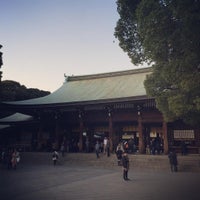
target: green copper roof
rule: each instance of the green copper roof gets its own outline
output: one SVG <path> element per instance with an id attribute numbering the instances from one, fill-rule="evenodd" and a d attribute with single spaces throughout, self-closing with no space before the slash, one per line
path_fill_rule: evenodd
<path id="1" fill-rule="evenodd" d="M 55 104 L 66 103 L 73 104 L 73 103 L 101 101 L 101 102 L 118 99 L 137 98 L 146 96 L 146 92 L 143 84 L 145 79 L 146 79 L 146 75 L 151 73 L 151 68 L 144 68 L 142 69 L 132 70 L 116 72 L 97 74 L 80 76 L 71 76 L 67 77 L 65 82 L 59 89 L 47 96 L 39 98 L 9 103 L 17 105 L 28 105 L 51 104 Z"/>

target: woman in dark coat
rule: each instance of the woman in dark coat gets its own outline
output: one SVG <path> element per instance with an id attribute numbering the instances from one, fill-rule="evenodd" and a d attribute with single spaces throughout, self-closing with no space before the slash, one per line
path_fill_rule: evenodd
<path id="1" fill-rule="evenodd" d="M 129 164 L 129 160 L 128 156 L 126 152 L 123 152 L 122 158 L 123 176 L 124 180 L 130 180 L 128 177 Z"/>

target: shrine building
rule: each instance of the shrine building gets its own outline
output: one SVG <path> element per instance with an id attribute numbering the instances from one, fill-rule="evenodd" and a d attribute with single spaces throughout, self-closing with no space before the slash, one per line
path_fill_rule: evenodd
<path id="1" fill-rule="evenodd" d="M 54 92 L 44 97 L 20 101 L 1 103 L 4 109 L 16 112 L 15 117 L 11 116 L 0 120 L 1 126 L 5 125 L 14 126 L 10 134 L 14 134 L 16 139 L 16 143 L 29 145 L 31 150 L 50 149 L 52 144 L 56 148 L 60 148 L 61 143 L 66 142 L 71 145 L 69 151 L 85 151 L 87 139 L 90 143 L 91 151 L 94 146 L 96 140 L 102 141 L 105 136 L 110 139 L 110 149 L 114 151 L 119 142 L 133 140 L 135 147 L 135 152 L 142 153 L 148 153 L 153 141 L 158 137 L 160 141 L 160 149 L 161 153 L 167 154 L 170 149 L 176 149 L 177 153 L 181 151 L 181 147 L 183 143 L 187 146 L 188 153 L 198 153 L 200 148 L 200 132 L 199 128 L 189 126 L 180 121 L 166 123 L 161 113 L 156 107 L 155 99 L 147 96 L 144 86 L 144 82 L 146 78 L 151 72 L 151 68 L 137 69 L 106 73 L 77 76 L 67 76 L 62 86 Z M 20 116 L 21 121 L 15 119 Z"/>

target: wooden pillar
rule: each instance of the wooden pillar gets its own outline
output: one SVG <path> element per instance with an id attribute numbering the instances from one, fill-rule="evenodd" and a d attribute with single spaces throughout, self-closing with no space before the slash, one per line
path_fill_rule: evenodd
<path id="1" fill-rule="evenodd" d="M 113 123 L 111 113 L 108 113 L 109 119 L 109 136 L 110 148 L 111 153 L 113 149 Z"/>
<path id="2" fill-rule="evenodd" d="M 55 120 L 56 120 L 55 124 L 56 122 L 55 127 L 55 147 L 58 151 L 59 147 L 59 143 L 60 129 L 59 118 L 58 120 L 56 116 Z"/>
<path id="3" fill-rule="evenodd" d="M 41 150 L 42 144 L 42 135 L 43 127 L 41 122 L 40 121 L 39 129 L 37 133 L 37 148 L 36 146 L 37 150 Z"/>
<path id="4" fill-rule="evenodd" d="M 83 116 L 82 111 L 79 111 L 79 118 L 80 122 L 79 129 L 80 127 L 79 138 L 79 144 L 78 142 L 79 151 L 83 151 L 83 133 L 84 129 Z"/>
<path id="5" fill-rule="evenodd" d="M 169 149 L 168 143 L 167 128 L 167 123 L 163 121 L 163 127 L 162 125 L 163 133 L 163 138 L 164 142 L 163 140 L 164 144 L 163 143 L 164 146 L 164 154 L 168 154 L 168 149 L 169 151 L 168 147 Z"/>
<path id="6" fill-rule="evenodd" d="M 138 125 L 139 139 L 139 153 L 143 153 L 142 154 L 145 152 L 144 145 L 143 130 L 142 123 L 142 119 L 140 113 L 138 115 Z"/>
<path id="7" fill-rule="evenodd" d="M 200 154 L 200 129 L 196 128 L 195 130 L 194 128 L 195 134 L 195 141 L 198 141 L 196 142 L 196 146 L 198 149 L 198 154 Z"/>
<path id="8" fill-rule="evenodd" d="M 58 141 L 59 135 L 59 123 L 57 119 L 56 118 L 55 127 L 55 140 Z"/>

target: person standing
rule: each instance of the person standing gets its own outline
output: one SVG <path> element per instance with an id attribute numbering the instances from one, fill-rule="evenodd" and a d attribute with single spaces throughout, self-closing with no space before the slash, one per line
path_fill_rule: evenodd
<path id="1" fill-rule="evenodd" d="M 21 157 L 20 159 L 20 154 L 18 150 L 15 150 L 16 154 L 16 158 L 17 164 L 19 164 Z"/>
<path id="2" fill-rule="evenodd" d="M 131 180 L 128 178 L 129 164 L 129 159 L 128 155 L 126 151 L 124 151 L 122 157 L 122 165 L 123 175 L 123 179 L 127 181 L 127 180 Z"/>
<path id="3" fill-rule="evenodd" d="M 99 158 L 100 145 L 98 141 L 96 141 L 95 148 L 96 157 Z"/>
<path id="4" fill-rule="evenodd" d="M 182 155 L 186 155 L 187 149 L 186 143 L 183 141 L 181 143 L 181 151 Z"/>
<path id="5" fill-rule="evenodd" d="M 118 166 L 121 166 L 122 164 L 122 156 L 123 152 L 120 145 L 118 145 L 116 150 L 116 154 L 118 162 Z"/>
<path id="6" fill-rule="evenodd" d="M 106 154 L 107 147 L 108 139 L 106 136 L 103 141 L 104 154 Z"/>
<path id="7" fill-rule="evenodd" d="M 171 170 L 173 172 L 177 172 L 178 171 L 177 166 L 178 165 L 177 156 L 175 151 L 170 151 L 169 155 L 168 156 L 170 164 Z"/>
<path id="8" fill-rule="evenodd" d="M 12 154 L 12 158 L 11 161 L 13 170 L 14 169 L 18 168 L 17 167 L 17 152 L 15 149 Z"/>
<path id="9" fill-rule="evenodd" d="M 86 137 L 86 143 L 85 141 L 86 149 L 86 153 L 89 153 L 89 139 L 90 138 Z"/>
<path id="10" fill-rule="evenodd" d="M 59 156 L 58 157 L 58 152 L 55 150 L 53 153 L 52 158 L 54 167 L 55 166 L 56 166 Z"/>
<path id="11" fill-rule="evenodd" d="M 7 164 L 7 168 L 8 170 L 12 168 L 12 153 L 11 149 L 9 149 L 6 151 L 5 158 L 5 163 Z"/>
<path id="12" fill-rule="evenodd" d="M 107 142 L 106 149 L 107 157 L 110 157 L 110 142 L 109 138 Z"/>
<path id="13" fill-rule="evenodd" d="M 64 157 L 65 149 L 64 141 L 61 145 L 60 149 L 62 156 L 63 157 Z"/>

